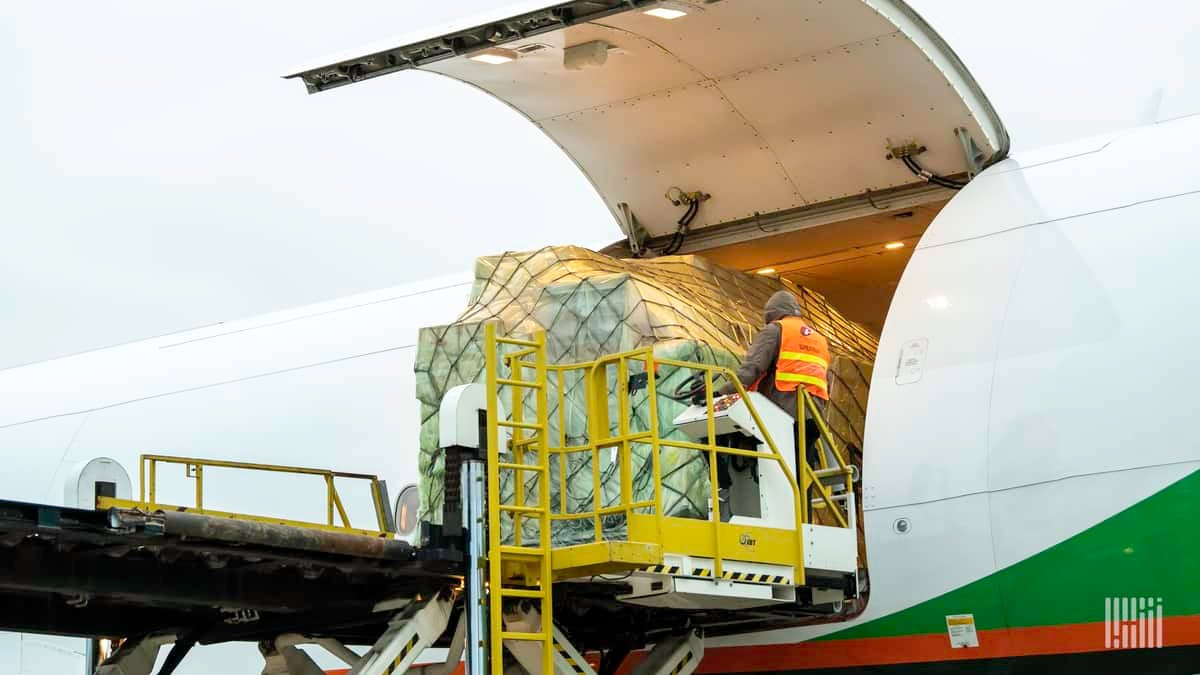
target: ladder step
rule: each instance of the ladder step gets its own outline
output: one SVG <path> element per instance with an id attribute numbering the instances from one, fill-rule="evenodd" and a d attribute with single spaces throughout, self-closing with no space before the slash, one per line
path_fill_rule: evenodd
<path id="1" fill-rule="evenodd" d="M 512 448 L 517 448 L 529 446 L 537 444 L 541 439 L 536 436 L 525 439 L 521 439 L 512 443 Z"/>
<path id="2" fill-rule="evenodd" d="M 546 512 L 544 508 L 532 506 L 523 506 L 507 504 L 500 504 L 498 508 L 502 511 L 520 513 L 527 513 L 542 514 Z"/>
<path id="3" fill-rule="evenodd" d="M 543 633 L 518 632 L 506 631 L 501 631 L 501 639 L 521 640 L 530 641 L 547 641 L 552 639 L 551 636 Z"/>
<path id="4" fill-rule="evenodd" d="M 500 469 L 506 469 L 530 471 L 545 472 L 547 467 L 539 465 L 531 465 L 507 462 L 498 462 L 497 465 Z"/>
<path id="5" fill-rule="evenodd" d="M 502 588 L 500 594 L 504 597 L 529 598 L 546 599 L 546 591 L 527 589 Z"/>
<path id="6" fill-rule="evenodd" d="M 520 387 L 521 388 L 535 389 L 539 390 L 543 388 L 543 385 L 532 381 L 512 379 L 510 378 L 498 378 L 496 381 L 497 385 L 502 386 Z"/>
<path id="7" fill-rule="evenodd" d="M 500 548 L 501 555 L 510 555 L 531 558 L 540 558 L 546 556 L 546 551 L 542 549 L 538 548 L 525 547 L 509 545 L 502 545 Z"/>
<path id="8" fill-rule="evenodd" d="M 526 422 L 508 421 L 502 420 L 497 422 L 498 426 L 510 428 L 539 431 L 542 430 L 542 425 L 535 423 Z"/>

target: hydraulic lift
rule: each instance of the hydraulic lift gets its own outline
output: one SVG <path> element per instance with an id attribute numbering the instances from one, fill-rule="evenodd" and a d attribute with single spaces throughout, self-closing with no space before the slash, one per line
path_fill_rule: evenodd
<path id="1" fill-rule="evenodd" d="M 854 473 L 807 394 L 800 401 L 820 431 L 815 466 L 806 459 L 804 425 L 754 392 L 715 398 L 714 378 L 728 373 L 717 367 L 658 359 L 650 347 L 571 365 L 548 364 L 543 334 L 524 339 L 502 337 L 486 326 L 486 382 L 454 388 L 441 401 L 440 435 L 447 475 L 442 525 L 426 527 L 422 547 L 396 539 L 386 513 L 386 488 L 372 476 L 350 476 L 371 481 L 380 529 L 352 529 L 336 491 L 333 472 L 155 456 L 144 458 L 140 499 L 122 494 L 121 477 L 96 474 L 84 488 L 96 509 L 0 503 L 0 601 L 15 611 L 0 613 L 0 629 L 125 639 L 94 671 L 99 675 L 150 675 L 161 648 L 171 648 L 159 675 L 172 673 L 193 644 L 257 640 L 267 675 L 316 675 L 323 672 L 300 646 L 320 646 L 347 664 L 352 675 L 398 675 L 417 668 L 430 675 L 448 675 L 464 656 L 468 673 L 612 674 L 632 651 L 636 675 L 689 675 L 702 662 L 705 636 L 744 633 L 837 618 L 859 591 Z M 213 511 L 202 504 L 203 468 L 215 465 L 326 476 L 329 499 L 327 523 L 308 523 Z M 708 462 L 711 493 L 707 518 L 673 516 L 663 511 L 661 453 L 668 448 L 702 453 Z M 660 434 L 655 388 L 659 367 L 694 370 L 704 398 L 671 421 L 684 437 Z M 562 412 L 567 378 L 585 382 L 588 439 L 568 446 L 565 433 L 551 434 L 551 399 Z M 197 484 L 195 506 L 159 505 L 154 491 L 156 463 L 183 463 Z M 564 466 L 590 461 L 593 497 L 586 507 L 551 498 L 553 481 L 566 493 Z M 633 422 L 631 392 L 645 388 L 649 423 Z M 600 464 L 614 463 L 619 487 L 603 500 Z M 434 645 L 448 648 L 444 663 L 417 666 L 423 651 Z M 633 489 L 634 464 L 651 471 L 650 489 Z M 718 489 L 718 470 L 729 471 L 725 490 Z M 364 653 L 346 646 L 372 644 Z"/>

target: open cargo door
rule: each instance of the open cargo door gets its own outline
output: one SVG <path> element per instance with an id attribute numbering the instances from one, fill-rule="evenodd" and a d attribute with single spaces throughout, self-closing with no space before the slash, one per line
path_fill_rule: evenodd
<path id="1" fill-rule="evenodd" d="M 925 182 L 889 153 L 892 148 L 910 147 L 925 170 L 943 176 L 968 177 L 1007 154 L 1008 135 L 989 102 L 955 54 L 913 10 L 898 0 L 692 0 L 688 1 L 586 0 L 548 4 L 544 0 L 523 3 L 452 27 L 423 33 L 295 73 L 313 93 L 409 68 L 435 72 L 475 85 L 520 111 L 557 143 L 587 175 L 627 233 L 634 218 L 651 237 L 672 236 L 685 209 L 663 196 L 695 191 L 710 195 L 689 224 L 693 238 L 736 228 L 753 238 L 755 229 L 778 233 L 783 219 L 810 218 L 813 213 L 838 211 L 813 226 L 855 215 L 844 210 L 845 203 L 907 190 L 915 203 L 948 198 L 948 190 Z"/>

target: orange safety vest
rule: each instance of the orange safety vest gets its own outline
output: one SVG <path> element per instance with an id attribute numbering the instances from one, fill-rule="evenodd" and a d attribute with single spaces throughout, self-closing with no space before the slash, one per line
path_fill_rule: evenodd
<path id="1" fill-rule="evenodd" d="M 828 401 L 828 389 L 827 374 L 830 355 L 827 340 L 798 317 L 786 317 L 776 322 L 781 326 L 780 352 L 777 361 L 775 376 L 775 387 L 780 391 L 796 391 L 802 383 L 812 395 Z"/>

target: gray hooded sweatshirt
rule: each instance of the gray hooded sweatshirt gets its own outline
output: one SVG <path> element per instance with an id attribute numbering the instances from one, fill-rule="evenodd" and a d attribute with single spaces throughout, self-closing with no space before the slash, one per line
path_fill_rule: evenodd
<path id="1" fill-rule="evenodd" d="M 785 317 L 801 317 L 801 309 L 793 294 L 787 291 L 777 291 L 767 302 L 764 309 L 764 319 L 767 324 L 754 339 L 736 374 L 743 386 L 748 388 L 762 377 L 757 390 L 795 419 L 797 409 L 797 391 L 784 392 L 776 389 L 774 380 L 776 364 L 780 349 L 782 330 L 781 326 L 774 322 Z M 720 389 L 722 395 L 734 393 L 736 389 L 731 382 Z"/>

